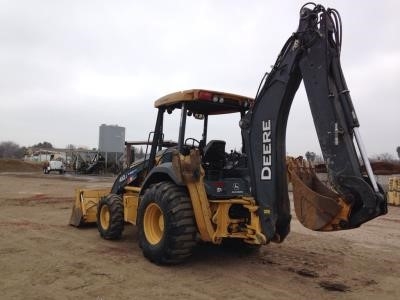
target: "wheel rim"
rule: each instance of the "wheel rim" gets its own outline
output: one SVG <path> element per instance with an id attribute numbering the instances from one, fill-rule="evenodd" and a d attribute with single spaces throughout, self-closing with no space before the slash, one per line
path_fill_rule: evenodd
<path id="1" fill-rule="evenodd" d="M 103 205 L 101 208 L 100 215 L 100 219 L 101 227 L 105 230 L 107 230 L 109 228 L 110 216 L 110 211 L 107 205 Z"/>
<path id="2" fill-rule="evenodd" d="M 154 203 L 150 203 L 152 204 L 148 205 L 145 211 L 143 224 L 144 226 L 144 231 L 146 238 L 150 244 L 155 245 L 160 242 L 163 236 L 164 230 L 164 217 L 162 212 L 159 206 Z"/>

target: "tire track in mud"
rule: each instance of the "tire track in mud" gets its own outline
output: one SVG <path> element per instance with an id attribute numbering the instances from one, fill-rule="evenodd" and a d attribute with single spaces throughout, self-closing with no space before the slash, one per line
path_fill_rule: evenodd
<path id="1" fill-rule="evenodd" d="M 315 285 L 328 291 L 341 292 L 355 292 L 378 284 L 376 278 L 369 272 L 365 272 L 369 265 L 374 265 L 374 253 L 370 253 L 365 249 L 353 244 L 349 241 L 343 240 L 338 243 L 337 239 L 317 239 L 293 232 L 289 243 L 272 247 L 263 251 L 258 259 L 262 263 L 282 271 L 291 273 L 298 278 L 302 277 L 303 279 L 311 282 Z"/>

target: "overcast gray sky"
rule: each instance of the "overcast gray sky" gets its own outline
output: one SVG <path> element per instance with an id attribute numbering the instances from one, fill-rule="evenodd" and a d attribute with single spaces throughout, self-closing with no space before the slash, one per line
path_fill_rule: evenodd
<path id="1" fill-rule="evenodd" d="M 153 128 L 156 114 L 153 104 L 156 99 L 168 93 L 191 88 L 205 88 L 241 94 L 254 97 L 261 77 L 272 65 L 285 41 L 297 29 L 299 9 L 306 1 L 251 1 L 247 0 L 225 1 L 102 1 L 78 0 L 58 1 L 0 0 L 0 141 L 13 141 L 25 147 L 45 140 L 60 148 L 72 144 L 93 148 L 98 146 L 98 128 L 102 123 L 126 126 L 126 138 L 130 140 L 144 139 Z M 320 3 L 338 9 L 343 21 L 342 66 L 361 125 L 360 130 L 370 155 L 386 152 L 396 155 L 395 149 L 400 143 L 400 113 L 399 94 L 400 80 L 399 1 L 332 1 Z M 291 154 L 303 154 L 308 150 L 320 152 L 303 86 L 301 86 L 292 106 L 287 135 L 287 151 Z M 212 136 L 228 139 L 231 147 L 239 145 L 238 119 L 225 118 L 214 122 L 218 127 Z M 238 135 L 230 137 L 237 129 Z"/>

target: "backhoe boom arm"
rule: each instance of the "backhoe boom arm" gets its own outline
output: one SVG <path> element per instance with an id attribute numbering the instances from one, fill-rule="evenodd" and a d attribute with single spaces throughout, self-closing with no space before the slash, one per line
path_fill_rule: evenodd
<path id="1" fill-rule="evenodd" d="M 259 214 L 264 234 L 271 240 L 281 242 L 290 231 L 290 206 L 287 187 L 287 175 L 285 139 L 287 122 L 291 104 L 302 79 L 303 80 L 322 152 L 334 192 L 322 188 L 314 175 L 304 170 L 302 162 L 291 160 L 288 166 L 290 176 L 294 185 L 295 206 L 299 219 L 306 227 L 316 230 L 337 230 L 354 228 L 371 219 L 387 212 L 385 195 L 376 183 L 357 130 L 359 124 L 340 65 L 341 29 L 339 13 L 333 9 L 326 9 L 320 5 L 315 4 L 313 8 L 303 7 L 300 12 L 299 28 L 287 41 L 270 73 L 258 93 L 253 106 L 241 121 L 242 134 L 248 159 L 252 186 L 252 192 L 259 206 Z M 363 177 L 354 142 L 354 134 L 370 177 Z"/>

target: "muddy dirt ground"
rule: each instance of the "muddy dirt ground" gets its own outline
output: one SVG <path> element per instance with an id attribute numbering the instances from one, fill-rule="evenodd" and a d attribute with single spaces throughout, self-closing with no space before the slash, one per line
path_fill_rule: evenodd
<path id="1" fill-rule="evenodd" d="M 161 267 L 148 262 L 143 256 L 137 244 L 137 229 L 132 226 L 127 226 L 121 241 L 113 242 L 100 239 L 96 227 L 77 229 L 68 225 L 75 187 L 100 187 L 111 186 L 114 178 L 108 178 L 32 173 L 8 173 L 2 172 L 0 178 L 0 299 L 309 299 L 400 299 L 400 207 L 390 207 L 388 214 L 370 222 L 355 230 L 335 233 L 316 233 L 303 228 L 295 218 L 292 222 L 292 232 L 284 243 L 263 246 L 260 252 L 250 255 L 219 247 L 203 244 L 198 246 L 193 255 L 185 264 L 169 267 Z"/>

